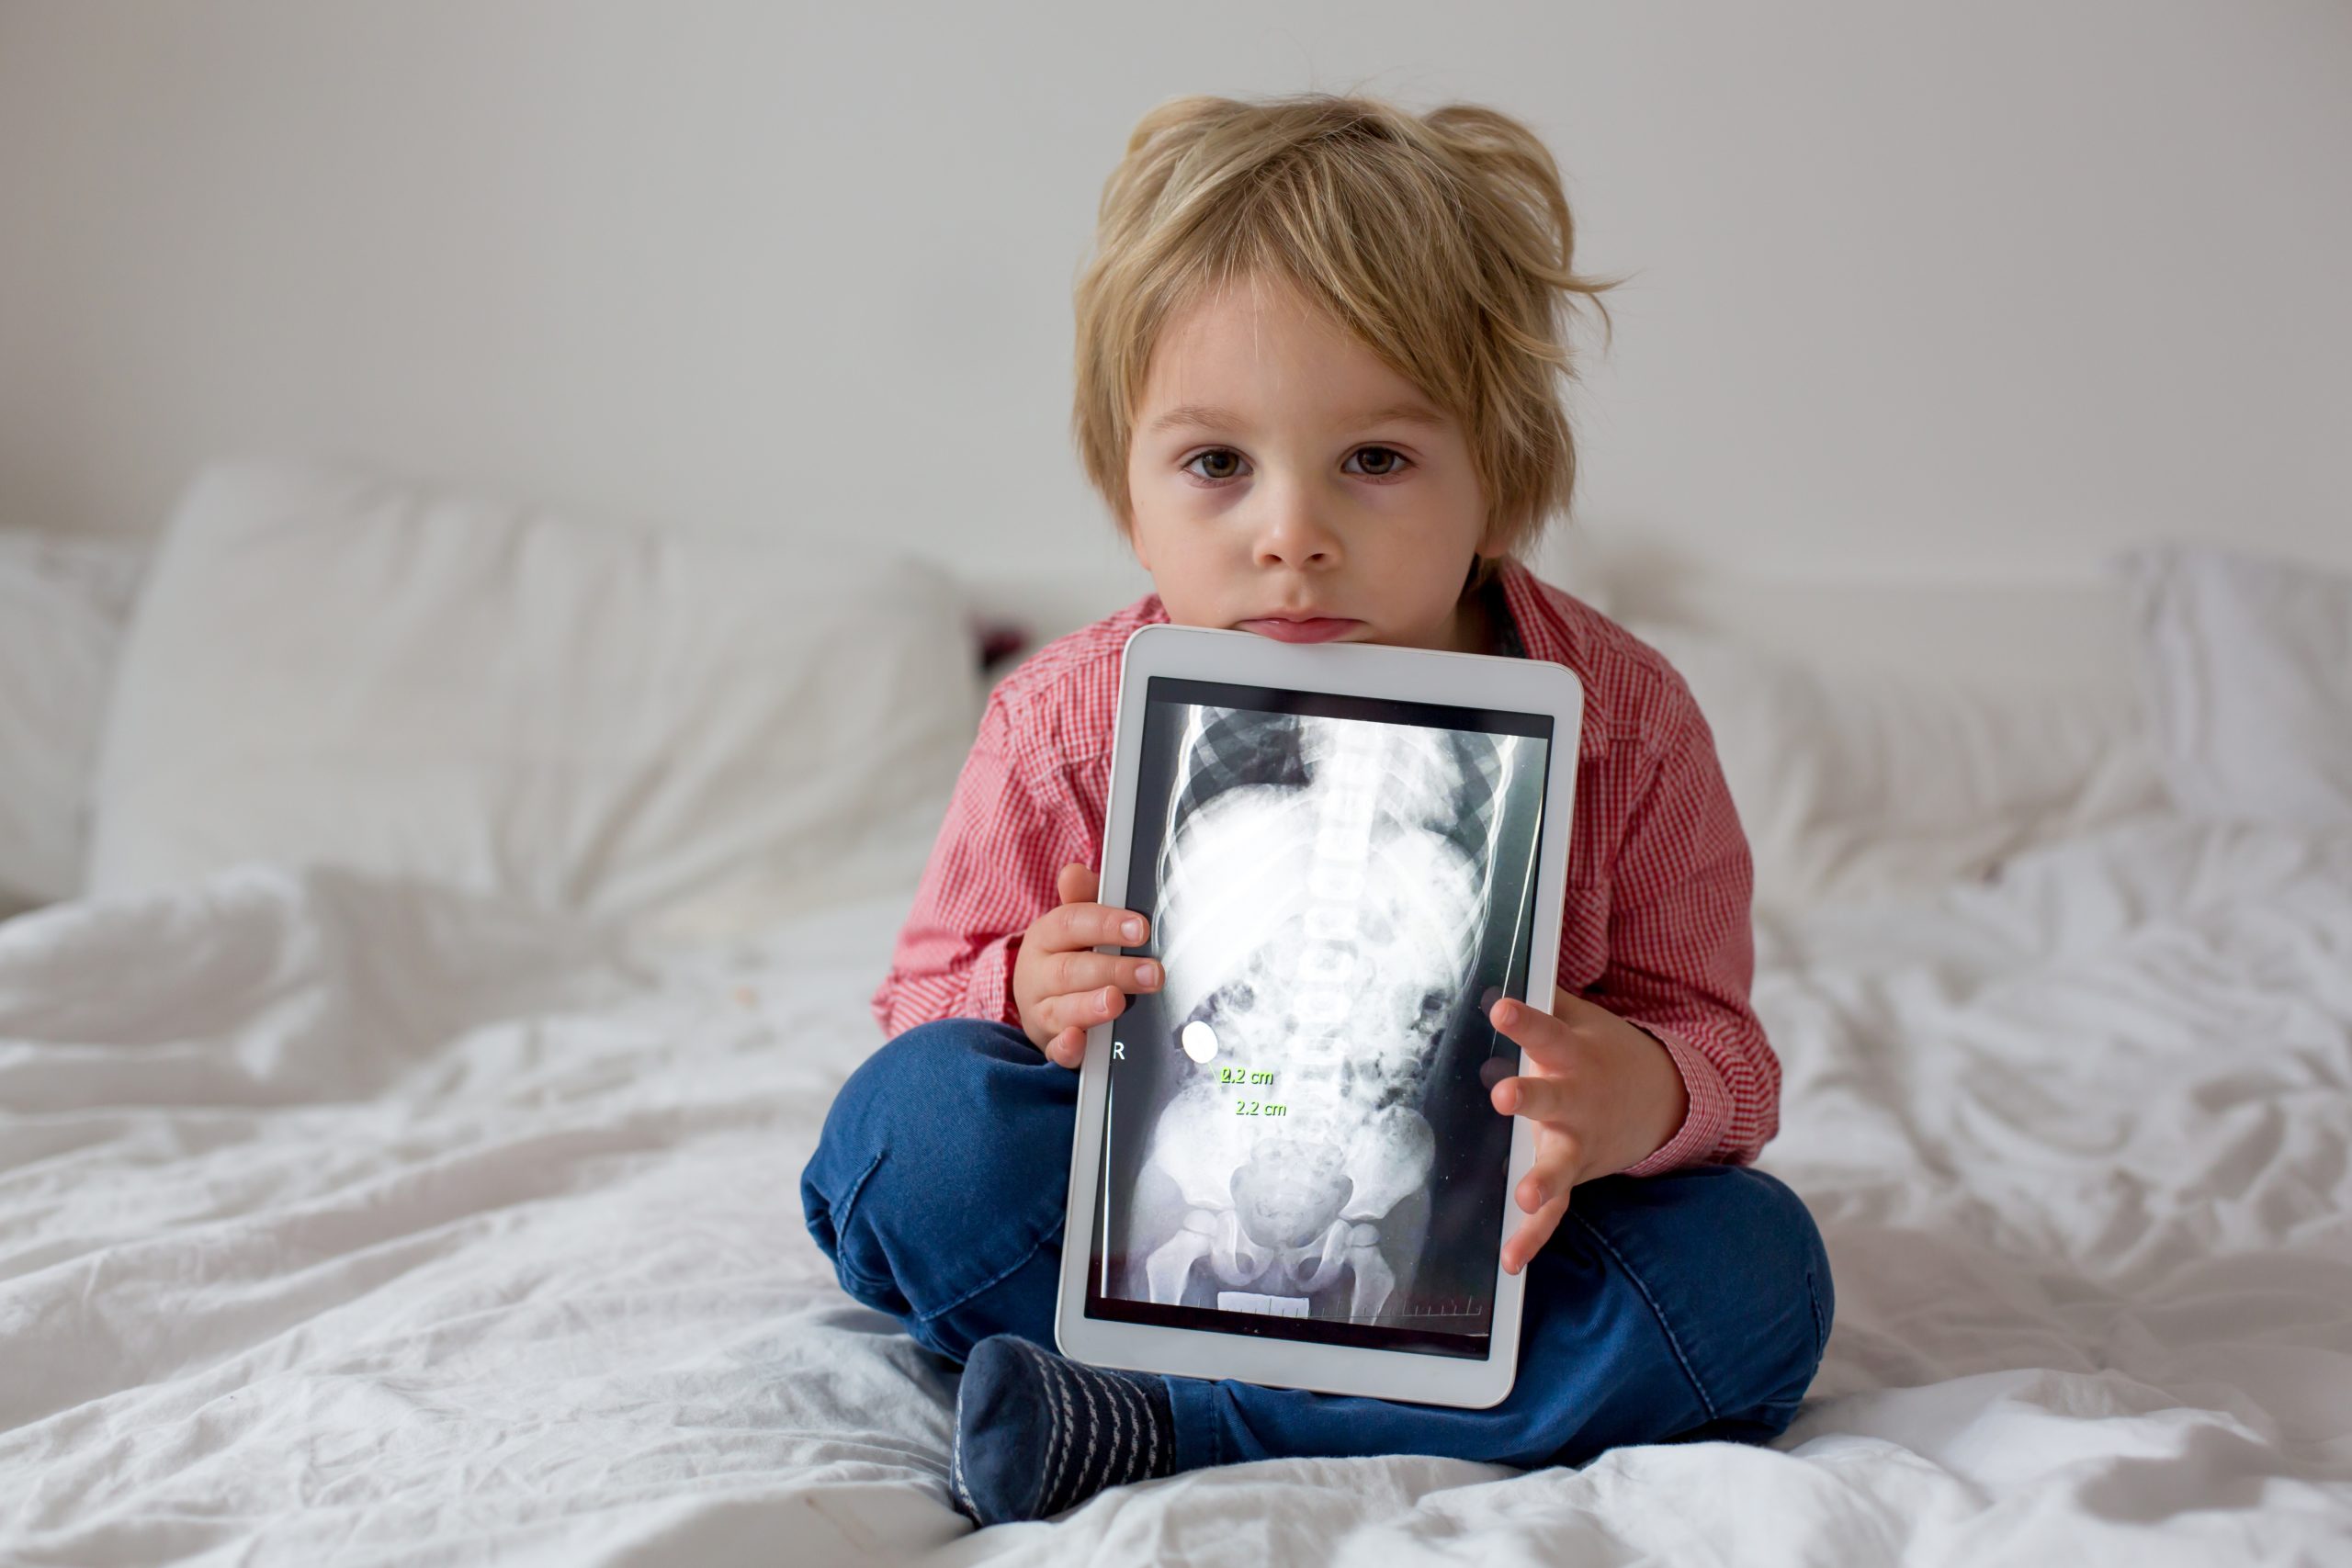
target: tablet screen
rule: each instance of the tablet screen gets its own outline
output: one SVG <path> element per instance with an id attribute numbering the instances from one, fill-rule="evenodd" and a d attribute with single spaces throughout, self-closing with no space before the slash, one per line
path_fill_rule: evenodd
<path id="1" fill-rule="evenodd" d="M 1086 1311 L 1095 1318 L 1445 1355 L 1487 1355 L 1512 1127 L 1490 1103 L 1491 1084 L 1517 1070 L 1518 1052 L 1486 1019 L 1498 995 L 1525 996 L 1553 723 L 1550 716 L 1152 676 L 1148 682 L 1125 905 L 1152 917 L 1148 953 L 1165 966 L 1162 990 L 1132 998 L 1114 1026 Z"/>

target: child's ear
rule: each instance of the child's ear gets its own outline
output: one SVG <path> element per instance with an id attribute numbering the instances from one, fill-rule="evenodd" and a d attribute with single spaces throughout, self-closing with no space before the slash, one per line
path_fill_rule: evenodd
<path id="1" fill-rule="evenodd" d="M 1498 559 L 1508 554 L 1510 529 L 1501 521 L 1489 521 L 1475 552 L 1481 558 Z"/>
<path id="2" fill-rule="evenodd" d="M 1487 492 L 1483 483 L 1479 488 L 1479 499 L 1485 509 L 1485 521 L 1481 535 L 1474 549 L 1475 557 L 1485 559 L 1498 558 L 1507 553 L 1509 539 L 1511 531 L 1506 519 L 1498 515 L 1495 508 L 1487 502 Z M 1477 563 L 1474 560 L 1474 570 Z"/>

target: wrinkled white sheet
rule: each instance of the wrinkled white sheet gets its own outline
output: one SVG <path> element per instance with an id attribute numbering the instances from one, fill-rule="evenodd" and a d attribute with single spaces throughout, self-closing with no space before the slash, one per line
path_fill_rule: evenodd
<path id="1" fill-rule="evenodd" d="M 796 1182 L 833 1089 L 876 1041 L 864 1010 L 905 895 L 842 906 L 743 943 L 649 953 L 600 932 L 448 893 L 333 873 L 241 867 L 179 893 L 62 907 L 0 926 L 0 1562 L 1069 1562 L 1152 1558 L 1205 1563 L 2345 1561 L 2352 1536 L 2352 840 L 2145 819 L 2030 855 L 1992 884 L 1872 910 L 1824 910 L 1764 929 L 1757 997 L 1788 1066 L 1783 1133 L 1766 1156 L 1822 1219 L 1837 1274 L 1838 1325 L 1808 1411 L 1778 1445 L 1624 1450 L 1577 1472 L 1419 1460 L 1270 1461 L 1116 1490 L 1056 1521 L 973 1533 L 944 1500 L 951 1372 L 840 1292 L 801 1226 Z"/>

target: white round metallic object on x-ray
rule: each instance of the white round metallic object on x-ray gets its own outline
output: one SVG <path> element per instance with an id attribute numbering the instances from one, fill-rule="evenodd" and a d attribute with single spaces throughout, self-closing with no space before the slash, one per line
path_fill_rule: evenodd
<path id="1" fill-rule="evenodd" d="M 1217 1055 L 1218 1042 L 1214 1030 L 1205 1021 L 1196 1020 L 1186 1024 L 1181 1032 L 1181 1043 L 1186 1055 L 1197 1063 L 1206 1065 Z"/>

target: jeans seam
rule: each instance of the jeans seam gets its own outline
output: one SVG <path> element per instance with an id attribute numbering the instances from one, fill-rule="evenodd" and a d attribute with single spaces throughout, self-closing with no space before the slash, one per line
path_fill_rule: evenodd
<path id="1" fill-rule="evenodd" d="M 1811 1310 L 1815 1335 L 1816 1349 L 1816 1370 L 1820 1359 L 1826 1355 L 1827 1330 L 1820 1303 L 1818 1289 L 1814 1271 L 1807 1268 L 1805 1275 L 1809 1306 Z"/>
<path id="2" fill-rule="evenodd" d="M 1702 1405 L 1710 1422 L 1719 1418 L 1715 1403 L 1697 1374 L 1670 1322 L 1651 1289 L 1623 1254 L 1600 1230 L 1571 1207 L 1567 1213 L 1625 1273 L 1651 1312 L 1677 1361 Z"/>
<path id="3" fill-rule="evenodd" d="M 844 1198 L 837 1205 L 829 1200 L 827 1218 L 835 1237 L 834 1262 L 838 1273 L 854 1278 L 863 1284 L 876 1286 L 889 1282 L 868 1274 L 851 1261 L 845 1243 L 849 1220 L 864 1187 L 888 1154 L 885 1149 L 876 1153 L 850 1186 Z M 812 1219 L 808 1225 L 814 1234 L 815 1223 Z"/>
<path id="4" fill-rule="evenodd" d="M 1005 1280 L 1026 1265 L 1051 1237 L 1052 1232 L 1039 1237 L 1016 1259 L 1000 1271 L 977 1284 L 955 1298 L 929 1311 L 914 1314 L 916 1321 L 927 1324 L 962 1305 L 976 1296 Z"/>
<path id="5" fill-rule="evenodd" d="M 1207 1468 L 1217 1468 L 1235 1461 L 1227 1457 L 1222 1422 L 1216 1417 L 1213 1409 L 1221 1380 L 1183 1380 L 1199 1383 L 1201 1404 L 1211 1412 L 1206 1421 Z M 1159 1374 L 1169 1390 L 1171 1418 L 1179 1418 L 1173 1385 L 1178 1380 L 1173 1374 Z"/>

